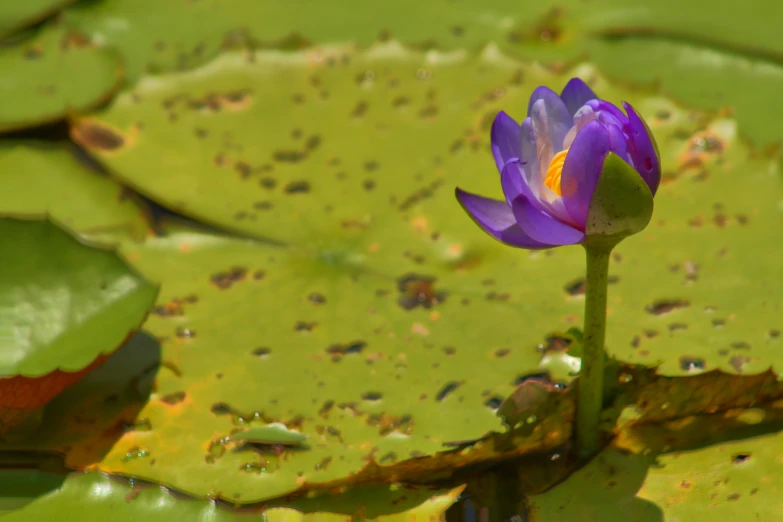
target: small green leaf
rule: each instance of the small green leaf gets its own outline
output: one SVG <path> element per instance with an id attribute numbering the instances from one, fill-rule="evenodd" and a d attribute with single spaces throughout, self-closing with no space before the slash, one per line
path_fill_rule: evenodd
<path id="1" fill-rule="evenodd" d="M 297 446 L 301 445 L 308 437 L 300 432 L 287 428 L 283 423 L 271 423 L 265 426 L 256 426 L 244 431 L 231 436 L 234 441 L 245 441 L 253 443 L 257 443 L 274 445 Z"/>
<path id="2" fill-rule="evenodd" d="M 121 63 L 113 51 L 96 47 L 85 36 L 59 26 L 47 25 L 39 29 L 30 31 L 33 37 L 15 45 L 0 48 L 0 68 L 4 75 L 4 81 L 0 85 L 0 99 L 4 100 L 0 108 L 0 132 L 34 126 L 57 121 L 71 114 L 93 108 L 110 97 L 119 86 L 122 75 Z"/>
<path id="3" fill-rule="evenodd" d="M 73 372 L 86 367 L 100 355 L 112 352 L 141 324 L 156 298 L 157 288 L 126 266 L 116 253 L 80 242 L 49 220 L 40 220 L 0 217 L 0 249 L 3 267 L 0 277 L 0 336 L 4 348 L 0 353 L 0 376 L 40 377 L 57 369 Z"/>
<path id="4" fill-rule="evenodd" d="M 385 522 L 408 522 L 418 520 L 443 520 L 446 511 L 458 498 L 465 486 L 444 490 L 434 490 L 427 488 L 372 486 L 347 490 L 339 494 L 329 493 L 297 499 L 291 502 L 254 505 L 249 509 L 235 509 L 227 502 L 222 505 L 202 498 L 185 498 L 181 492 L 175 494 L 167 488 L 104 475 L 99 473 L 73 473 L 67 476 L 45 473 L 35 470 L 5 470 L 0 473 L 0 516 L 8 522 L 33 520 L 43 522 L 55 522 L 63 520 L 63 514 L 78 513 L 80 520 L 111 520 L 115 522 L 134 522 L 142 519 L 149 522 L 189 522 L 197 520 L 206 520 L 218 522 L 236 522 L 262 520 L 270 522 L 352 522 L 359 513 L 361 520 L 377 520 Z M 241 505 L 244 499 L 238 495 L 224 500 Z"/>

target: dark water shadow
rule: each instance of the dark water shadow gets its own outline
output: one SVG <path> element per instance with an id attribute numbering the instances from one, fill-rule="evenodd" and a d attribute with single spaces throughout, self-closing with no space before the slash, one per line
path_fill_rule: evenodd
<path id="1" fill-rule="evenodd" d="M 27 470 L 6 470 L 0 469 L 0 517 L 16 510 L 20 509 L 29 504 L 41 496 L 57 491 L 61 488 L 67 476 L 63 474 L 51 473 L 33 469 Z"/>
<path id="2" fill-rule="evenodd" d="M 504 466 L 483 476 L 480 481 L 470 484 L 460 499 L 446 512 L 446 522 L 664 522 L 662 509 L 650 501 L 635 497 L 646 477 L 649 467 L 655 463 L 655 457 L 629 454 L 614 450 L 607 450 L 584 467 L 573 472 L 566 480 L 543 492 L 535 495 L 528 495 L 524 493 L 533 476 L 541 473 L 532 466 L 526 466 L 523 460 L 514 470 Z"/>
<path id="3" fill-rule="evenodd" d="M 21 453 L 41 459 L 53 454 L 66 455 L 65 464 L 70 469 L 80 469 L 101 460 L 126 430 L 136 425 L 138 413 L 148 401 L 161 360 L 161 348 L 159 342 L 148 333 L 142 331 L 133 336 L 130 340 L 107 359 L 104 363 L 57 397 L 42 410 L 33 415 L 29 422 L 8 434 L 0 445 L 0 467 L 7 467 L 9 460 L 18 459 Z"/>

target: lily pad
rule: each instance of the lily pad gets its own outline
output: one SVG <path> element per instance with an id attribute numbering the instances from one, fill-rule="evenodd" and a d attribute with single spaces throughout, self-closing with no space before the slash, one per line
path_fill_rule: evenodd
<path id="1" fill-rule="evenodd" d="M 451 441 L 478 439 L 492 431 L 505 431 L 495 413 L 498 398 L 510 394 L 520 373 L 535 373 L 540 356 L 533 343 L 518 345 L 513 332 L 494 329 L 458 330 L 440 318 L 447 313 L 460 324 L 485 307 L 511 322 L 516 310 L 469 292 L 411 306 L 398 280 L 336 258 L 311 258 L 309 252 L 171 226 L 163 237 L 148 239 L 144 245 L 128 244 L 123 253 L 150 278 L 165 280 L 162 297 L 144 327 L 162 342 L 162 364 L 150 402 L 138 413 L 143 425 L 126 431 L 96 466 L 103 470 L 167 484 L 194 495 L 214 495 L 232 502 L 250 503 L 278 497 L 305 488 L 376 481 L 383 477 L 425 478 L 460 465 L 486 461 L 507 454 L 541 451 L 563 443 L 570 433 L 568 404 L 551 408 L 552 416 L 531 424 L 530 435 L 503 449 L 489 441 L 473 448 L 455 451 Z M 232 437 L 249 429 L 251 433 L 276 421 L 309 437 L 305 447 L 286 446 L 281 449 L 232 444 Z M 63 450 L 54 431 L 45 440 L 27 441 L 9 448 Z M 69 466 L 95 442 L 68 439 Z M 438 294 L 450 287 L 424 281 L 429 291 Z M 337 305 L 344 319 L 334 323 Z M 421 279 L 411 277 L 407 284 L 420 284 Z"/>
<path id="2" fill-rule="evenodd" d="M 625 99 L 634 104 L 653 128 L 662 154 L 664 181 L 656 197 L 652 221 L 643 233 L 626 240 L 617 249 L 610 270 L 608 347 L 619 361 L 659 366 L 663 375 L 688 375 L 717 368 L 732 373 L 757 373 L 775 364 L 780 331 L 774 304 L 783 294 L 775 246 L 783 240 L 779 205 L 783 194 L 777 161 L 751 151 L 739 141 L 736 121 L 681 109 L 663 98 L 612 88 L 588 65 L 557 75 L 508 60 L 491 48 L 475 59 L 463 55 L 417 54 L 388 43 L 362 55 L 342 48 L 283 55 L 269 51 L 250 62 L 241 54 L 227 54 L 199 71 L 150 78 L 124 94 L 106 111 L 78 121 L 73 136 L 122 179 L 160 202 L 202 220 L 308 250 L 306 256 L 336 266 L 372 266 L 373 271 L 397 278 L 412 273 L 439 276 L 439 282 L 498 301 L 537 304 L 542 317 L 524 316 L 527 324 L 551 323 L 528 338 L 537 344 L 549 332 L 580 324 L 583 303 L 579 283 L 585 267 L 580 250 L 568 249 L 531 254 L 498 247 L 478 231 L 446 194 L 454 185 L 489 195 L 501 192 L 488 149 L 488 125 L 499 109 L 521 117 L 533 87 L 543 83 L 559 89 L 572 74 L 593 81 L 596 90 L 612 102 Z M 154 165 L 168 165 L 167 176 L 159 176 Z M 122 145 L 107 149 L 103 135 Z M 487 272 L 489 259 L 497 260 L 497 267 Z M 418 297 L 408 296 L 412 307 Z"/>
<path id="3" fill-rule="evenodd" d="M 778 404 L 770 408 L 738 409 L 710 416 L 689 416 L 663 424 L 642 426 L 636 434 L 624 432 L 619 440 L 599 454 L 593 461 L 547 492 L 530 497 L 527 516 L 544 520 L 626 521 L 697 520 L 707 511 L 715 521 L 743 519 L 774 520 L 783 512 L 783 505 L 775 485 L 782 470 L 779 457 L 783 416 Z"/>
<path id="4" fill-rule="evenodd" d="M 1 332 L 5 347 L 0 359 L 1 391 L 0 407 L 2 431 L 21 422 L 28 413 L 39 408 L 102 361 L 105 355 L 117 349 L 143 321 L 157 294 L 157 289 L 127 267 L 115 253 L 81 243 L 49 220 L 0 218 L 0 243 L 4 258 L 4 268 L 0 283 Z"/>
<path id="5" fill-rule="evenodd" d="M 447 0 L 435 0 L 423 3 L 410 0 L 367 3 L 360 0 L 343 1 L 340 5 L 340 16 L 334 17 L 334 5 L 311 1 L 297 5 L 268 1 L 242 0 L 172 4 L 150 0 L 117 0 L 110 2 L 82 2 L 67 10 L 67 21 L 87 33 L 120 50 L 127 60 L 129 80 L 134 81 L 146 74 L 190 69 L 203 64 L 230 47 L 245 47 L 250 50 L 262 47 L 300 47 L 309 42 L 317 44 L 351 42 L 363 47 L 391 37 L 420 48 L 475 49 L 493 40 L 504 41 L 517 20 L 535 19 L 545 14 L 549 6 L 533 3 L 523 4 L 509 0 L 488 4 L 478 1 L 451 2 Z M 177 25 L 172 22 L 185 16 L 190 22 L 186 25 Z M 325 18 L 332 20 L 329 24 L 322 23 Z"/>
<path id="6" fill-rule="evenodd" d="M 59 11 L 68 5 L 72 4 L 76 0 L 32 0 L 24 2 L 7 2 L 0 6 L 0 37 L 4 36 L 14 31 L 27 26 L 32 25 Z"/>
<path id="7" fill-rule="evenodd" d="M 0 147 L 0 171 L 2 175 L 4 190 L 0 192 L 0 211 L 9 214 L 47 214 L 60 223 L 82 236 L 99 239 L 102 235 L 108 239 L 119 232 L 127 233 L 131 237 L 141 239 L 148 233 L 149 226 L 145 208 L 127 189 L 90 166 L 83 154 L 72 146 L 32 142 L 20 143 L 11 142 Z"/>
<path id="8" fill-rule="evenodd" d="M 264 519 L 273 522 L 313 522 L 325 520 L 332 522 L 349 522 L 359 515 L 364 520 L 384 522 L 444 521 L 445 512 L 456 500 L 464 486 L 449 490 L 407 489 L 383 487 L 366 488 L 344 492 L 340 495 L 300 500 L 286 506 L 260 505 L 250 508 L 236 509 L 228 505 L 220 505 L 210 500 L 190 499 L 159 486 L 95 473 L 76 473 L 67 477 L 36 471 L 4 471 L 0 479 L 12 487 L 3 487 L 3 494 L 0 498 L 0 512 L 9 522 L 35 519 L 44 522 L 61 520 L 63 513 L 79 512 L 81 518 L 91 520 L 135 521 L 141 518 L 151 521 L 177 521 L 210 520 L 224 522 Z M 33 500 L 24 497 L 32 493 L 45 494 Z M 15 495 L 18 499 L 15 505 L 10 502 Z M 26 500 L 27 505 L 19 505 Z"/>
<path id="9" fill-rule="evenodd" d="M 35 126 L 63 119 L 69 114 L 94 108 L 111 98 L 120 84 L 122 76 L 122 66 L 115 53 L 107 49 L 97 47 L 82 34 L 61 26 L 48 24 L 32 32 L 32 36 L 16 44 L 0 48 L 0 69 L 5 71 L 6 79 L 0 86 L 0 95 L 4 101 L 0 110 L 0 132 Z"/>
<path id="10" fill-rule="evenodd" d="M 655 83 L 677 100 L 711 111 L 733 106 L 744 133 L 762 146 L 780 139 L 767 114 L 783 111 L 777 94 L 783 86 L 783 70 L 780 66 L 781 45 L 776 24 L 764 22 L 780 19 L 780 4 L 775 0 L 756 0 L 752 8 L 737 10 L 729 0 L 714 1 L 708 10 L 697 2 L 639 0 L 631 10 L 625 0 L 534 2 L 483 2 L 479 0 L 414 2 L 343 2 L 339 17 L 332 17 L 333 6 L 310 1 L 306 4 L 254 1 L 195 3 L 184 6 L 149 0 L 116 0 L 112 2 L 82 2 L 67 10 L 67 20 L 86 33 L 119 49 L 128 61 L 129 77 L 134 82 L 147 73 L 168 72 L 198 67 L 228 48 L 240 46 L 251 50 L 266 47 L 289 48 L 351 41 L 364 48 L 388 36 L 419 48 L 474 50 L 493 41 L 509 54 L 559 65 L 589 58 L 614 79 L 639 83 Z M 184 15 L 190 20 L 187 26 L 173 23 Z"/>

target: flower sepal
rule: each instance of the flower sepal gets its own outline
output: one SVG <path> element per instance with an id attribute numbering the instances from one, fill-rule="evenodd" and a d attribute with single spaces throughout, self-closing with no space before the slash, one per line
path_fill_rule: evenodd
<path id="1" fill-rule="evenodd" d="M 613 152 L 609 152 L 605 157 L 601 173 L 596 185 L 595 191 L 589 205 L 585 227 L 585 246 L 589 248 L 606 249 L 610 250 L 624 238 L 642 231 L 648 224 L 652 216 L 654 202 L 653 195 L 648 185 L 635 169 Z"/>

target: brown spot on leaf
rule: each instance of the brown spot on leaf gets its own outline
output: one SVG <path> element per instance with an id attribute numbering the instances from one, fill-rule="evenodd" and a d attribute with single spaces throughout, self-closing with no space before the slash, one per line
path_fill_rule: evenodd
<path id="1" fill-rule="evenodd" d="M 244 280 L 247 274 L 247 268 L 238 266 L 234 266 L 230 270 L 213 274 L 210 278 L 211 283 L 221 289 L 229 289 L 233 284 Z"/>
<path id="2" fill-rule="evenodd" d="M 420 189 L 404 199 L 398 207 L 399 210 L 403 211 L 407 210 L 414 205 L 422 200 L 433 196 L 435 192 L 443 183 L 443 179 L 437 179 L 425 187 Z"/>
<path id="3" fill-rule="evenodd" d="M 289 183 L 285 186 L 284 191 L 288 194 L 306 193 L 310 191 L 311 187 L 309 182 L 304 180 L 299 180 L 297 181 L 293 181 Z"/>
<path id="4" fill-rule="evenodd" d="M 379 428 L 379 436 L 385 436 L 395 431 L 404 434 L 409 435 L 413 433 L 414 426 L 412 416 L 408 415 L 396 416 L 384 413 L 367 416 L 367 425 Z"/>
<path id="5" fill-rule="evenodd" d="M 381 400 L 383 396 L 382 393 L 375 391 L 370 391 L 362 394 L 362 399 L 368 401 L 377 401 Z"/>
<path id="6" fill-rule="evenodd" d="M 495 350 L 493 355 L 497 358 L 502 358 L 508 355 L 511 351 L 511 350 L 507 348 L 504 348 Z"/>
<path id="7" fill-rule="evenodd" d="M 316 322 L 297 321 L 294 326 L 294 331 L 311 331 L 317 326 Z"/>
<path id="8" fill-rule="evenodd" d="M 326 352 L 331 356 L 332 360 L 336 362 L 342 359 L 343 356 L 350 354 L 361 353 L 366 346 L 366 342 L 357 340 L 344 344 L 338 342 L 327 347 Z"/>
<path id="9" fill-rule="evenodd" d="M 165 403 L 169 405 L 174 405 L 184 401 L 186 396 L 186 392 L 182 391 L 178 391 L 173 393 L 166 395 L 160 398 L 160 401 Z"/>
<path id="10" fill-rule="evenodd" d="M 364 101 L 359 101 L 356 106 L 351 113 L 352 118 L 358 118 L 363 116 L 367 110 L 368 104 Z"/>
<path id="11" fill-rule="evenodd" d="M 441 402 L 447 398 L 451 394 L 464 384 L 464 382 L 450 381 L 441 388 L 437 393 L 435 399 L 436 401 Z"/>
<path id="12" fill-rule="evenodd" d="M 299 150 L 290 149 L 288 150 L 278 150 L 274 152 L 272 156 L 273 160 L 278 162 L 285 163 L 297 163 L 303 160 L 307 157 L 307 153 Z"/>
<path id="13" fill-rule="evenodd" d="M 250 176 L 252 172 L 252 168 L 247 162 L 243 161 L 237 161 L 234 166 L 234 170 L 239 174 L 242 179 L 246 179 Z"/>
<path id="14" fill-rule="evenodd" d="M 736 464 L 746 462 L 751 457 L 751 453 L 750 453 L 742 452 L 744 453 L 739 453 L 732 455 L 731 459 L 732 463 Z"/>
<path id="15" fill-rule="evenodd" d="M 420 275 L 413 273 L 409 273 L 398 279 L 398 289 L 401 294 L 398 300 L 398 304 L 404 309 L 409 310 L 421 306 L 428 309 L 445 300 L 446 296 L 445 292 L 437 292 L 434 287 L 436 279 L 433 277 Z"/>
<path id="16" fill-rule="evenodd" d="M 743 355 L 737 355 L 729 358 L 729 363 L 738 373 L 742 373 L 744 365 L 751 362 L 751 358 L 747 356 Z"/>
<path id="17" fill-rule="evenodd" d="M 107 152 L 114 151 L 122 147 L 125 143 L 125 138 L 119 132 L 104 125 L 93 121 L 81 121 L 72 127 L 71 132 L 71 137 L 79 144 L 89 150 L 97 150 L 103 152 Z"/>
<path id="18" fill-rule="evenodd" d="M 671 312 L 671 311 L 689 306 L 689 301 L 681 299 L 664 299 L 662 300 L 658 300 L 645 307 L 645 311 L 654 315 L 662 315 Z"/>
<path id="19" fill-rule="evenodd" d="M 494 301 L 505 302 L 510 298 L 510 294 L 506 292 L 502 292 L 490 291 L 485 295 L 485 299 L 489 301 Z"/>
<path id="20" fill-rule="evenodd" d="M 313 293 L 309 294 L 308 299 L 311 303 L 316 304 L 322 304 L 326 303 L 326 297 L 321 294 L 316 292 L 311 292 Z"/>
<path id="21" fill-rule="evenodd" d="M 314 467 L 314 471 L 326 470 L 333 459 L 333 458 L 328 456 L 320 460 Z"/>
<path id="22" fill-rule="evenodd" d="M 271 353 L 271 349 L 270 348 L 265 346 L 261 346 L 254 349 L 253 349 L 251 353 L 255 356 L 262 358 L 266 357 L 267 356 Z"/>

